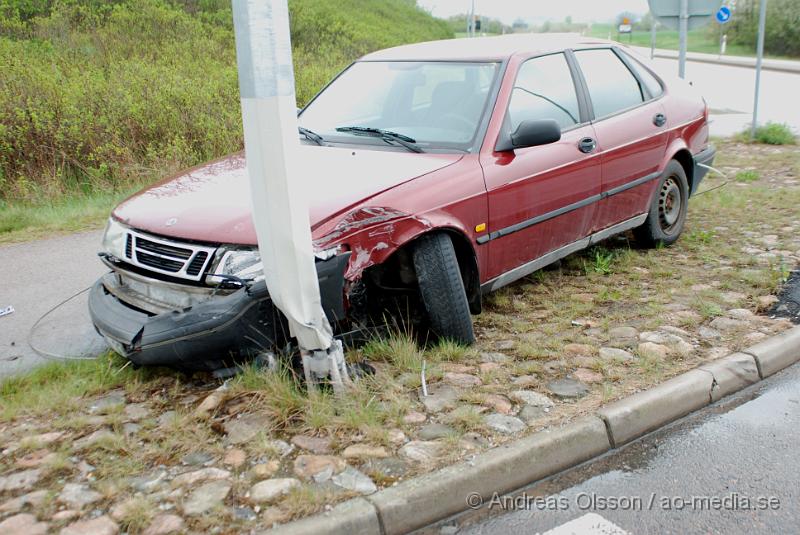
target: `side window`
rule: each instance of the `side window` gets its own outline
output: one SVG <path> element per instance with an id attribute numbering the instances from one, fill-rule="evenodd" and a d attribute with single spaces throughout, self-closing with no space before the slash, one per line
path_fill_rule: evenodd
<path id="1" fill-rule="evenodd" d="M 521 67 L 514 86 L 509 105 L 508 111 L 512 132 L 516 129 L 523 120 L 555 119 L 563 129 L 581 122 L 575 86 L 564 54 L 559 53 L 527 60 Z"/>
<path id="2" fill-rule="evenodd" d="M 586 82 L 596 118 L 601 118 L 614 113 L 620 110 L 640 104 L 644 99 L 641 88 L 635 77 L 615 53 L 610 49 L 577 50 L 575 53 Z"/>
<path id="3" fill-rule="evenodd" d="M 659 96 L 663 93 L 663 87 L 656 77 L 636 59 L 625 53 L 625 56 L 635 72 L 646 88 L 652 98 L 655 98 Z"/>

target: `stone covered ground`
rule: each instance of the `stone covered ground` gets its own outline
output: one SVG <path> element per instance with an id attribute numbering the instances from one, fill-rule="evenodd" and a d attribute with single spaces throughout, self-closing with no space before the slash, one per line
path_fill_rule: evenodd
<path id="1" fill-rule="evenodd" d="M 791 326 L 789 319 L 773 317 L 780 285 L 800 260 L 800 148 L 721 143 L 717 164 L 729 178 L 708 177 L 700 190 L 716 189 L 692 198 L 687 229 L 675 247 L 641 251 L 623 235 L 488 296 L 484 313 L 475 320 L 479 343 L 473 349 L 444 344 L 422 350 L 402 332 L 351 351 L 348 358 L 369 360 L 378 370 L 375 376 L 359 380 L 349 396 L 339 401 L 328 393 L 308 395 L 289 373 L 250 369 L 224 384 L 204 376 L 187 376 L 164 370 L 133 370 L 111 355 L 89 362 L 50 366 L 0 385 L 0 534 L 211 533 L 257 532 L 301 516 L 321 511 L 348 497 L 367 494 L 530 432 L 551 428 L 712 359 L 719 358 Z M 421 396 L 423 364 L 429 396 Z"/>

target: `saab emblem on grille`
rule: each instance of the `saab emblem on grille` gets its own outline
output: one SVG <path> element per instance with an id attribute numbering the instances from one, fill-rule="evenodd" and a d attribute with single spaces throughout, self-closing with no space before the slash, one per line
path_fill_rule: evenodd
<path id="1" fill-rule="evenodd" d="M 165 222 L 165 226 L 169 227 L 173 226 L 177 223 L 178 219 L 174 217 L 169 219 Z"/>

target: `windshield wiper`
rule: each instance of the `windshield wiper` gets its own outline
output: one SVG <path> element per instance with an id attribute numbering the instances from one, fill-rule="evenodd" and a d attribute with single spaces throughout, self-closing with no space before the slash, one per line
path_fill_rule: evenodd
<path id="1" fill-rule="evenodd" d="M 298 132 L 309 140 L 321 146 L 324 145 L 324 140 L 322 136 L 313 131 L 298 125 Z"/>
<path id="2" fill-rule="evenodd" d="M 425 151 L 416 144 L 416 140 L 408 136 L 396 132 L 372 127 L 354 126 L 345 126 L 341 127 L 337 127 L 335 131 L 352 133 L 356 135 L 366 135 L 374 137 L 378 137 L 388 142 L 396 142 L 409 150 L 416 153 L 421 153 Z"/>

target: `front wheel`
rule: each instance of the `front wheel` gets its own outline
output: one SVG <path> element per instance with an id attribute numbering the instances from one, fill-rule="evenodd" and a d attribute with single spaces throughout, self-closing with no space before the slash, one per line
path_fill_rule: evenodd
<path id="1" fill-rule="evenodd" d="M 654 247 L 660 245 L 671 245 L 678 239 L 684 227 L 688 209 L 688 183 L 685 172 L 681 164 L 675 160 L 671 160 L 660 177 L 655 195 L 651 203 L 647 218 L 643 224 L 634 230 L 634 234 L 638 242 L 647 247 Z"/>
<path id="2" fill-rule="evenodd" d="M 442 232 L 423 236 L 417 240 L 413 254 L 413 261 L 422 300 L 427 313 L 430 326 L 435 335 L 464 344 L 472 344 L 475 339 L 469 306 L 455 251 L 450 237 Z"/>

